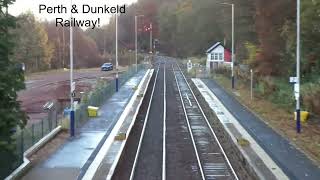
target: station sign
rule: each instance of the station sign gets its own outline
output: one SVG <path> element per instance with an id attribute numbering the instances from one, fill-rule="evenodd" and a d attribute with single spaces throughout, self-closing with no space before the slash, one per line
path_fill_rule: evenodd
<path id="1" fill-rule="evenodd" d="M 74 92 L 76 88 L 76 83 L 74 81 L 71 86 L 71 92 Z"/>
<path id="2" fill-rule="evenodd" d="M 192 62 L 191 61 L 190 59 L 187 64 L 187 68 L 188 72 L 192 70 L 193 66 Z"/>
<path id="3" fill-rule="evenodd" d="M 290 77 L 290 83 L 298 83 L 298 78 L 296 77 Z"/>

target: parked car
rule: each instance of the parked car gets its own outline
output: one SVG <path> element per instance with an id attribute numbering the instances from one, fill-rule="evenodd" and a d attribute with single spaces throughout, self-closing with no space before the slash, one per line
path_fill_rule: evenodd
<path id="1" fill-rule="evenodd" d="M 113 64 L 111 63 L 104 63 L 101 67 L 101 71 L 112 71 L 113 69 Z"/>
<path id="2" fill-rule="evenodd" d="M 26 68 L 25 69 L 25 64 L 23 63 L 20 63 L 16 64 L 16 66 L 17 67 L 19 71 L 25 72 Z"/>

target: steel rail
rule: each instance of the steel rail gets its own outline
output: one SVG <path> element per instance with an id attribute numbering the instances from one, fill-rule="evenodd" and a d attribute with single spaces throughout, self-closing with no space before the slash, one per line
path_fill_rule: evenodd
<path id="1" fill-rule="evenodd" d="M 147 111 L 143 127 L 139 142 L 135 157 L 133 166 L 130 174 L 130 178 L 128 179 L 133 180 L 134 178 L 135 172 L 137 163 L 139 158 L 140 151 L 143 139 L 146 127 L 149 116 L 151 105 L 153 98 L 154 93 L 157 81 L 158 74 L 159 72 L 160 66 L 159 64 L 155 78 L 153 87 L 151 97 L 149 102 Z"/>
<path id="2" fill-rule="evenodd" d="M 182 96 L 178 81 L 176 75 L 173 65 L 172 63 L 172 68 L 174 73 L 175 79 L 178 89 L 181 101 L 182 106 L 184 111 L 184 113 L 186 120 L 189 132 L 192 142 L 195 153 L 197 160 L 201 175 L 202 179 L 205 180 L 205 177 L 203 169 L 200 158 L 198 152 L 198 150 L 196 146 L 193 134 L 189 120 L 187 113 Z"/>
<path id="3" fill-rule="evenodd" d="M 202 114 L 206 121 L 206 123 L 213 135 L 226 161 L 236 180 L 240 180 L 239 179 L 230 161 L 225 152 L 225 151 L 222 146 L 216 134 L 212 128 L 203 110 L 198 101 L 185 76 L 179 65 L 176 63 L 187 85 L 195 100 Z"/>

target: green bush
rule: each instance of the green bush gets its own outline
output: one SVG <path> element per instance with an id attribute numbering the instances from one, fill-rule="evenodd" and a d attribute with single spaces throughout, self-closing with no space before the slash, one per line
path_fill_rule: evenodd
<path id="1" fill-rule="evenodd" d="M 260 48 L 259 48 L 254 44 L 250 42 L 246 42 L 245 45 L 245 47 L 247 51 L 248 55 L 247 59 L 244 60 L 243 63 L 249 65 L 253 65 L 255 63 L 257 55 L 261 50 Z"/>
<path id="2" fill-rule="evenodd" d="M 275 79 L 273 77 L 267 76 L 263 76 L 265 77 L 258 77 L 257 85 L 260 89 L 257 90 L 261 90 L 263 91 L 259 91 L 257 92 L 262 94 L 260 95 L 269 96 L 271 95 L 276 91 L 277 87 L 276 89 Z"/>
<path id="3" fill-rule="evenodd" d="M 194 68 L 187 73 L 188 75 L 188 77 L 195 78 L 196 78 L 196 74 L 197 72 L 196 68 Z"/>
<path id="4" fill-rule="evenodd" d="M 260 77 L 256 84 L 255 88 L 255 92 L 265 98 L 269 100 L 275 104 L 286 109 L 290 109 L 295 106 L 294 105 L 295 100 L 294 98 L 293 89 L 292 85 L 288 83 L 288 81 L 282 79 L 270 77 Z"/>
<path id="5" fill-rule="evenodd" d="M 191 57 L 186 59 L 188 60 L 186 61 L 187 63 L 189 59 L 190 61 L 191 60 L 193 64 L 197 64 L 195 63 L 205 66 L 206 64 L 206 59 L 207 61 L 206 57 Z"/>
<path id="6" fill-rule="evenodd" d="M 302 96 L 302 103 L 303 105 L 306 109 L 307 110 L 314 113 L 318 115 L 320 115 L 320 83 L 319 81 L 315 83 L 309 83 L 303 84 L 301 88 Z"/>
<path id="7" fill-rule="evenodd" d="M 275 79 L 275 91 L 272 95 L 271 93 L 271 101 L 278 105 L 279 105 L 285 108 L 290 108 L 294 107 L 295 100 L 293 90 L 293 86 L 287 81 L 280 79 Z"/>
<path id="8" fill-rule="evenodd" d="M 223 66 L 224 67 L 220 67 L 212 71 L 215 71 L 213 72 L 218 74 L 222 74 L 225 75 L 228 79 L 231 75 L 231 71 L 230 68 Z"/>

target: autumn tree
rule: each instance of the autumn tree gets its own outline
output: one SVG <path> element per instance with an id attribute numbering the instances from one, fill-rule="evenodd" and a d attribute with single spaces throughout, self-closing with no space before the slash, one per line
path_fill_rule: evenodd
<path id="1" fill-rule="evenodd" d="M 256 12 L 256 30 L 259 41 L 259 45 L 261 50 L 260 54 L 257 56 L 257 60 L 255 66 L 258 72 L 263 75 L 279 75 L 283 72 L 282 70 L 283 66 L 281 56 L 285 49 L 285 40 L 281 35 L 281 29 L 283 25 L 290 16 L 291 18 L 294 11 L 292 0 L 281 0 L 270 2 L 262 0 L 255 0 Z"/>
<path id="2" fill-rule="evenodd" d="M 74 42 L 74 64 L 75 68 L 82 68 L 99 67 L 103 61 L 102 56 L 97 45 L 98 40 L 97 38 L 97 42 L 90 37 L 83 29 L 76 27 L 78 28 L 73 28 L 74 34 L 73 32 Z M 70 56 L 69 51 L 70 53 L 70 28 L 57 27 L 53 21 L 49 22 L 43 22 L 46 31 L 48 35 L 49 42 L 51 42 L 54 48 L 52 62 L 52 68 L 68 68 L 70 62 L 69 60 Z"/>
<path id="3" fill-rule="evenodd" d="M 38 71 L 47 69 L 51 68 L 51 61 L 53 54 L 53 44 L 48 41 L 48 36 L 46 31 L 43 25 L 35 19 L 34 15 L 30 12 L 23 14 L 19 15 L 17 19 L 17 26 L 19 27 L 14 30 L 16 44 L 17 44 L 14 50 L 14 57 L 17 61 L 25 63 L 26 67 L 27 67 L 27 71 Z"/>
<path id="4" fill-rule="evenodd" d="M 104 59 L 107 53 L 108 54 L 109 54 L 116 49 L 114 44 L 115 40 L 115 27 L 110 24 L 112 24 L 114 23 L 112 19 L 109 25 L 102 26 L 101 28 L 91 29 L 87 29 L 85 32 L 86 36 L 90 37 L 90 38 L 96 42 L 97 48 L 99 52 L 99 54 L 101 54 Z"/>
<path id="5" fill-rule="evenodd" d="M 249 54 L 248 50 L 246 48 L 246 44 L 249 43 L 253 44 L 257 44 L 258 40 L 257 38 L 255 22 L 256 18 L 255 14 L 256 14 L 255 4 L 254 4 L 256 0 L 233 0 L 229 3 L 234 3 L 235 7 L 235 45 L 236 61 L 243 64 L 243 60 L 247 58 Z M 228 17 L 223 24 L 221 23 L 223 30 L 227 36 L 227 47 L 231 47 L 231 7 L 224 6 L 222 13 L 224 17 Z M 224 23 L 229 22 L 226 24 Z"/>
<path id="6" fill-rule="evenodd" d="M 99 53 L 98 48 L 95 41 L 91 38 L 90 37 L 85 35 L 84 31 L 80 28 L 74 28 L 74 49 L 75 67 L 78 68 L 83 68 L 96 67 L 100 67 L 103 62 L 104 62 L 100 54 Z"/>
<path id="7" fill-rule="evenodd" d="M 312 76 L 319 76 L 320 72 L 320 60 L 319 62 L 320 56 L 319 54 L 320 50 L 320 25 L 319 27 L 320 18 L 319 14 L 320 2 L 314 1 L 303 0 L 301 3 L 301 44 L 302 52 L 301 56 L 302 72 L 303 77 L 312 78 Z M 282 28 L 282 35 L 286 40 L 286 50 L 284 53 L 285 56 L 283 57 L 288 63 L 288 65 L 292 67 L 290 72 L 288 72 L 292 74 L 294 72 L 295 68 L 294 69 L 296 54 L 296 16 L 294 16 L 290 19 L 288 19 L 285 23 Z"/>
<path id="8" fill-rule="evenodd" d="M 67 60 L 69 53 L 68 49 L 69 47 L 67 42 L 69 42 L 69 39 L 67 39 L 67 33 L 68 31 L 64 28 L 60 27 L 56 27 L 55 23 L 51 22 L 42 22 L 48 37 L 48 40 L 53 48 L 53 51 L 51 60 L 50 67 L 54 69 L 62 68 L 66 68 L 67 64 Z"/>
<path id="9" fill-rule="evenodd" d="M 160 47 L 161 51 L 173 56 L 179 56 L 181 57 L 203 55 L 206 49 L 211 45 L 217 41 L 226 42 L 226 47 L 231 49 L 231 7 L 223 4 L 218 0 L 139 0 L 128 8 L 128 13 L 120 15 L 119 20 L 119 40 L 121 49 L 132 49 L 132 44 L 134 44 L 134 15 L 138 15 L 142 14 L 146 16 L 140 19 L 139 24 L 140 28 L 152 22 L 153 26 L 154 37 L 160 40 Z M 250 58 L 250 64 L 258 74 L 270 76 L 288 76 L 294 70 L 295 50 L 295 18 L 296 4 L 294 0 L 280 0 L 271 2 L 263 0 L 226 0 L 227 3 L 234 3 L 235 7 L 235 42 L 236 62 L 241 63 Z M 317 45 L 319 42 L 319 15 L 319 2 L 315 1 L 302 0 L 302 59 L 302 69 L 305 74 L 319 72 L 319 50 Z M 114 52 L 115 31 L 115 26 L 114 19 L 111 19 L 110 24 L 105 26 L 101 29 L 89 34 L 97 43 L 99 48 L 109 52 Z M 139 31 L 139 46 L 146 51 L 149 49 L 149 33 Z"/>

